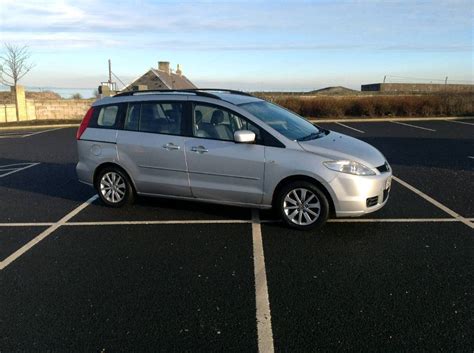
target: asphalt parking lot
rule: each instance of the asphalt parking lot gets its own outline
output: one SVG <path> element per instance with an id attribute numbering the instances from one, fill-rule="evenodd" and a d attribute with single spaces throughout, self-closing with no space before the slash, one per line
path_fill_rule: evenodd
<path id="1" fill-rule="evenodd" d="M 320 126 L 365 140 L 382 151 L 392 166 L 395 176 L 389 202 L 382 210 L 358 219 L 333 219 L 320 231 L 304 233 L 286 228 L 269 212 L 197 203 L 144 198 L 124 209 L 107 208 L 94 198 L 94 190 L 76 181 L 75 128 L 0 132 L 0 352 L 29 351 L 89 352 L 146 351 L 196 351 L 287 352 L 356 351 L 411 352 L 418 351 L 473 352 L 472 294 L 474 279 L 474 120 L 455 121 L 372 122 L 324 123 Z"/>

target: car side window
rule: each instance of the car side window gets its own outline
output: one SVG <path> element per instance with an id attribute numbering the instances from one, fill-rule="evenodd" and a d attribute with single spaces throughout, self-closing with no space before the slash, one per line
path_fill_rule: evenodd
<path id="1" fill-rule="evenodd" d="M 234 132 L 240 130 L 249 130 L 255 132 L 257 142 L 261 141 L 261 132 L 259 128 L 247 120 L 224 108 L 216 106 L 196 103 L 198 104 L 194 104 L 193 115 L 193 135 L 196 137 L 230 141 L 234 141 Z"/>
<path id="2" fill-rule="evenodd" d="M 106 106 L 101 106 L 97 108 L 94 108 L 94 111 L 91 122 L 89 124 L 90 127 L 96 128 L 100 128 L 115 129 L 119 124 L 120 119 L 119 115 L 119 105 L 108 105 Z"/>
<path id="3" fill-rule="evenodd" d="M 183 103 L 177 102 L 144 102 L 142 103 L 135 103 L 129 104 L 125 120 L 124 129 L 128 130 L 162 134 L 181 135 L 182 129 Z"/>

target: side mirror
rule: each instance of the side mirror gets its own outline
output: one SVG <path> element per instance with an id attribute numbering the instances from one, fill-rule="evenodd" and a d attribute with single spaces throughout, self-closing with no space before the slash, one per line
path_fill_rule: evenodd
<path id="1" fill-rule="evenodd" d="M 255 142 L 256 136 L 254 132 L 247 130 L 239 130 L 234 132 L 234 141 L 238 143 L 251 143 Z"/>

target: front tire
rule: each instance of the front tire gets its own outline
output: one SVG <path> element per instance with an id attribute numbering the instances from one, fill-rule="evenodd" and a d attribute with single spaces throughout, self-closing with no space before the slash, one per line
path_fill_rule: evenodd
<path id="1" fill-rule="evenodd" d="M 329 205 L 328 200 L 324 193 L 316 186 L 310 182 L 302 181 L 296 181 L 288 184 L 281 189 L 278 195 L 277 202 L 277 208 L 282 218 L 286 224 L 293 228 L 301 230 L 309 230 L 321 227 L 326 221 L 329 215 Z"/>
<path id="2" fill-rule="evenodd" d="M 97 177 L 96 188 L 100 198 L 105 205 L 112 207 L 121 207 L 127 204 L 131 204 L 134 199 L 134 190 L 129 178 L 121 169 L 113 167 L 109 167 L 102 170 Z"/>

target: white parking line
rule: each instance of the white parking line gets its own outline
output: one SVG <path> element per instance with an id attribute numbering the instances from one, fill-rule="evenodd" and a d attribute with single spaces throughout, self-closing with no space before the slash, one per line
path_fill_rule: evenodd
<path id="1" fill-rule="evenodd" d="M 397 121 L 389 121 L 392 123 L 407 126 L 420 129 L 429 131 L 434 132 L 436 132 L 436 130 L 419 126 L 406 123 L 404 123 Z"/>
<path id="2" fill-rule="evenodd" d="M 474 156 L 468 156 L 468 158 L 473 159 L 474 159 Z"/>
<path id="3" fill-rule="evenodd" d="M 23 170 L 27 169 L 40 164 L 41 163 L 19 163 L 17 164 L 13 164 L 0 166 L 0 170 L 0 171 L 4 171 L 5 170 L 1 170 L 3 168 L 7 168 L 11 169 L 12 166 L 16 165 L 20 166 L 21 165 L 27 165 L 23 167 L 13 168 L 13 170 L 11 170 L 3 174 L 0 174 L 0 178 L 4 177 Z"/>
<path id="4" fill-rule="evenodd" d="M 471 228 L 474 229 L 474 223 L 471 222 L 457 213 L 429 196 L 411 185 L 395 176 L 392 176 L 394 180 L 423 198 L 434 205 L 453 217 L 466 225 Z"/>
<path id="5" fill-rule="evenodd" d="M 474 126 L 474 123 L 465 122 L 461 121 L 453 120 L 445 120 L 443 121 L 449 122 L 468 125 Z"/>
<path id="6" fill-rule="evenodd" d="M 255 281 L 256 307 L 257 332 L 258 338 L 258 349 L 259 353 L 274 353 L 274 348 L 270 307 L 267 282 L 262 236 L 259 215 L 259 211 L 253 208 L 252 213 L 252 226 L 253 248 L 254 269 Z"/>
<path id="7" fill-rule="evenodd" d="M 63 127 L 59 127 L 59 128 L 50 129 L 46 130 L 44 130 L 37 132 L 26 134 L 22 136 L 22 138 L 27 137 L 33 136 L 35 135 L 44 133 L 58 130 L 63 129 L 64 129 Z"/>
<path id="8" fill-rule="evenodd" d="M 410 223 L 415 223 L 419 222 L 419 223 L 454 222 L 463 222 L 459 219 L 453 218 L 389 218 L 373 219 L 357 218 L 352 219 L 330 219 L 326 222 L 335 223 L 344 222 L 351 223 L 349 222 L 358 223 L 390 223 L 392 222 L 397 223 L 401 223 L 405 222 Z M 469 221 L 474 222 L 474 218 L 463 218 Z"/>
<path id="9" fill-rule="evenodd" d="M 352 130 L 356 131 L 360 133 L 365 133 L 364 131 L 360 130 L 344 124 L 342 123 L 336 122 L 336 124 Z"/>
<path id="10" fill-rule="evenodd" d="M 66 226 L 90 226 L 125 225 L 156 225 L 179 224 L 234 224 L 251 223 L 251 220 L 151 220 L 149 221 L 113 221 L 91 222 L 70 222 L 63 224 Z"/>
<path id="11" fill-rule="evenodd" d="M 14 261 L 20 257 L 59 228 L 76 215 L 97 199 L 99 195 L 95 195 L 66 215 L 57 222 L 53 224 L 33 239 L 27 243 L 10 255 L 4 260 L 0 262 L 0 270 L 4 269 Z"/>
<path id="12" fill-rule="evenodd" d="M 227 220 L 155 220 L 133 221 L 90 221 L 67 222 L 62 225 L 71 227 L 78 226 L 105 226 L 128 225 L 147 225 L 190 224 L 249 224 L 253 222 L 252 220 L 233 220 L 231 219 Z M 401 223 L 405 222 L 410 223 L 415 223 L 458 222 L 462 222 L 458 219 L 454 218 L 340 218 L 338 219 L 329 219 L 327 223 Z M 0 223 L 0 227 L 31 227 L 50 226 L 55 224 L 55 222 L 18 222 L 16 223 Z M 260 220 L 260 223 L 280 223 L 283 221 L 276 219 L 270 220 Z M 474 218 L 466 218 L 467 220 L 474 221 Z"/>

